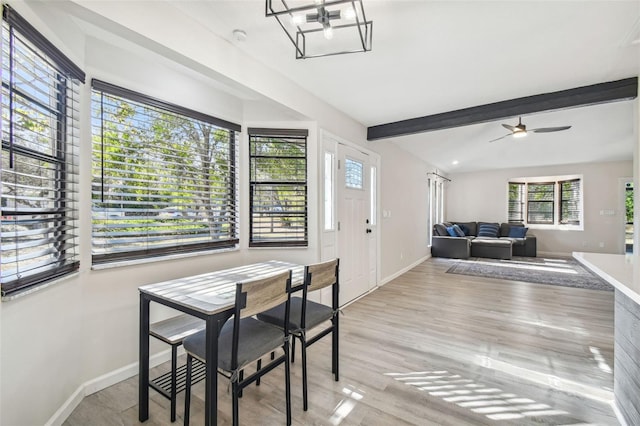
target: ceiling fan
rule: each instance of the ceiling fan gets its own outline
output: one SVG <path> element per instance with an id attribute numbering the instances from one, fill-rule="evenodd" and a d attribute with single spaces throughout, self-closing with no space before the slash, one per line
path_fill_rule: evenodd
<path id="1" fill-rule="evenodd" d="M 566 130 L 571 128 L 571 126 L 547 127 L 543 128 L 531 129 L 527 130 L 526 125 L 522 124 L 520 116 L 519 121 L 516 126 L 509 125 L 503 123 L 502 126 L 512 132 L 488 142 L 494 142 L 504 138 L 508 136 L 512 136 L 517 138 L 524 137 L 530 132 L 533 133 L 547 133 L 561 131 Z"/>

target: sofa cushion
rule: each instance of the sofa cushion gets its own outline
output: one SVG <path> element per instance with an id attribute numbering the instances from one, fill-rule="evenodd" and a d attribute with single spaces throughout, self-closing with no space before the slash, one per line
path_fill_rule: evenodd
<path id="1" fill-rule="evenodd" d="M 465 234 L 465 236 L 476 236 L 477 234 L 477 223 L 475 222 L 456 222 L 456 223 L 462 230 Z"/>
<path id="2" fill-rule="evenodd" d="M 465 237 L 466 234 L 465 233 L 459 225 L 455 224 L 452 227 L 457 237 Z"/>
<path id="3" fill-rule="evenodd" d="M 496 223 L 479 223 L 478 230 L 478 237 L 498 237 L 499 229 L 499 225 Z"/>
<path id="4" fill-rule="evenodd" d="M 446 228 L 443 224 L 435 224 L 434 227 L 434 235 L 439 236 L 447 236 L 449 235 Z"/>
<path id="5" fill-rule="evenodd" d="M 509 232 L 508 237 L 515 238 L 523 238 L 525 237 L 528 230 L 528 228 L 526 227 L 517 227 L 515 226 L 510 228 Z"/>

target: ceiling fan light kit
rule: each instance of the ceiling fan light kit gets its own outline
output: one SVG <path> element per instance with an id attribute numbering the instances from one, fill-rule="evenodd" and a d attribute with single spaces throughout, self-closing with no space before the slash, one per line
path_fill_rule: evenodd
<path id="1" fill-rule="evenodd" d="M 519 121 L 517 125 L 502 124 L 502 126 L 511 132 L 498 138 L 488 141 L 491 143 L 502 139 L 509 136 L 513 136 L 515 138 L 521 138 L 527 136 L 528 133 L 548 133 L 560 131 L 567 130 L 571 128 L 571 126 L 565 126 L 551 127 L 539 128 L 527 130 L 526 126 L 522 122 L 521 117 L 518 117 Z"/>
<path id="2" fill-rule="evenodd" d="M 265 13 L 266 17 L 273 17 L 278 23 L 295 47 L 296 59 L 304 59 L 370 51 L 372 46 L 372 32 L 373 22 L 366 19 L 362 0 L 306 0 L 302 2 L 291 0 L 291 6 L 284 0 L 266 0 Z"/>

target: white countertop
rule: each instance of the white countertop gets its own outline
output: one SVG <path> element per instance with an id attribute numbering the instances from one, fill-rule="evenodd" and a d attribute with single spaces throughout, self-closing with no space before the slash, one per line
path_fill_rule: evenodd
<path id="1" fill-rule="evenodd" d="M 640 304 L 640 260 L 637 255 L 612 254 L 579 252 L 574 252 L 573 257 L 579 262 L 609 283 L 637 303 Z"/>

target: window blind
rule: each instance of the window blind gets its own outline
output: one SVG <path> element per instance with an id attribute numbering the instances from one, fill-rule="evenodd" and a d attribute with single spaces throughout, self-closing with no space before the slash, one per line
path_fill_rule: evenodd
<path id="1" fill-rule="evenodd" d="M 79 268 L 77 226 L 78 157 L 79 143 L 78 116 L 79 82 L 84 81 L 84 73 L 9 6 L 4 5 L 2 29 L 2 154 L 0 166 L 1 197 L 0 234 L 1 288 L 3 297 L 75 271 Z"/>
<path id="2" fill-rule="evenodd" d="M 238 243 L 237 228 L 236 130 L 240 130 L 240 126 L 93 79 L 92 103 L 93 167 L 92 196 L 92 251 L 94 263 L 144 258 L 174 253 L 233 247 Z"/>
<path id="3" fill-rule="evenodd" d="M 560 224 L 573 224 L 577 225 L 580 224 L 581 200 L 580 179 L 572 179 L 574 180 L 561 181 L 559 182 L 560 190 Z"/>
<path id="4" fill-rule="evenodd" d="M 250 174 L 250 246 L 308 246 L 307 191 L 307 169 L 306 146 L 308 131 L 293 129 L 261 129 L 249 128 Z"/>
<path id="5" fill-rule="evenodd" d="M 555 182 L 549 183 L 529 183 L 527 190 L 527 222 L 533 224 L 554 224 L 554 210 L 555 188 Z"/>

